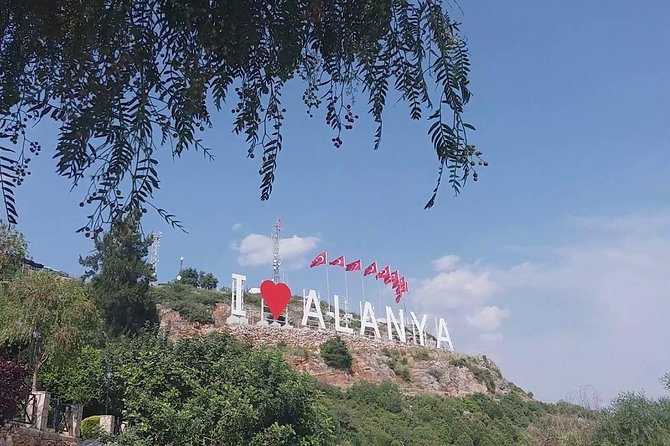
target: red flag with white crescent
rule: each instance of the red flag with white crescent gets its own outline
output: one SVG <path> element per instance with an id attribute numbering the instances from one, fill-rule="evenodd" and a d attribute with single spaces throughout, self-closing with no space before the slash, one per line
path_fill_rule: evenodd
<path id="1" fill-rule="evenodd" d="M 353 262 L 346 265 L 345 270 L 348 271 L 360 271 L 361 269 L 361 261 L 360 259 L 358 260 Z"/>
<path id="2" fill-rule="evenodd" d="M 389 280 L 390 278 L 390 266 L 387 265 L 386 267 L 377 273 L 376 278 L 379 279 L 384 279 L 386 284 L 387 277 Z"/>
<path id="3" fill-rule="evenodd" d="M 341 256 L 330 262 L 330 265 L 335 266 L 339 266 L 344 267 L 345 265 L 345 261 L 344 256 Z"/>
<path id="4" fill-rule="evenodd" d="M 399 283 L 399 287 L 400 291 L 404 293 L 405 292 L 407 291 L 407 282 L 404 276 L 400 279 Z"/>
<path id="5" fill-rule="evenodd" d="M 323 265 L 327 263 L 327 252 L 324 251 L 319 254 L 315 257 L 311 263 L 310 267 L 312 268 L 318 266 Z"/>
<path id="6" fill-rule="evenodd" d="M 377 266 L 376 261 L 365 268 L 363 275 L 366 276 L 377 273 Z"/>
<path id="7" fill-rule="evenodd" d="M 393 288 L 397 288 L 399 284 L 399 274 L 398 270 L 397 270 L 392 273 L 391 273 L 390 277 Z"/>
<path id="8" fill-rule="evenodd" d="M 395 300 L 397 304 L 398 303 L 401 301 L 402 297 L 402 293 L 398 288 L 396 291 L 396 296 Z"/>

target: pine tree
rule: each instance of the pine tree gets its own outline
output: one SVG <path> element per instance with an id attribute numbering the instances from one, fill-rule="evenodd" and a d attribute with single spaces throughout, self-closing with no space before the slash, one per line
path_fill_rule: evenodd
<path id="1" fill-rule="evenodd" d="M 113 335 L 137 333 L 145 324 L 153 322 L 157 319 L 155 304 L 149 294 L 149 287 L 154 275 L 153 267 L 147 261 L 148 252 L 153 237 L 145 237 L 140 233 L 138 218 L 130 218 L 112 226 L 111 230 L 95 240 L 95 253 L 85 258 L 80 258 L 80 263 L 88 269 L 84 277 L 90 277 L 94 298 L 98 307 L 103 313 L 107 329 Z"/>

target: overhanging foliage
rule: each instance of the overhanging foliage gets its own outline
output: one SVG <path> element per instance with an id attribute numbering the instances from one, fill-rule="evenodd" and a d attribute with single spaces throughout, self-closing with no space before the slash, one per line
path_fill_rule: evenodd
<path id="1" fill-rule="evenodd" d="M 368 112 L 377 124 L 373 148 L 381 147 L 382 117 L 390 89 L 395 89 L 408 105 L 411 120 L 427 119 L 430 125 L 429 135 L 439 163 L 439 177 L 426 207 L 433 206 L 445 166 L 450 184 L 457 194 L 469 176 L 478 179 L 474 169 L 482 154 L 467 141 L 467 130 L 475 128 L 463 119 L 462 112 L 470 97 L 468 73 L 470 66 L 466 44 L 441 0 L 75 0 L 29 1 L 0 0 L 0 177 L 4 204 L 10 224 L 18 220 L 13 191 L 29 173 L 30 159 L 42 150 L 41 142 L 31 139 L 30 128 L 45 117 L 58 122 L 59 132 L 54 154 L 58 174 L 70 179 L 74 186 L 90 181 L 82 206 L 90 205 L 89 222 L 79 230 L 88 234 L 131 213 L 153 207 L 174 226 L 183 227 L 175 217 L 153 204 L 153 192 L 159 188 L 158 151 L 167 147 L 175 158 L 188 150 L 200 150 L 209 158 L 212 152 L 200 140 L 201 133 L 211 125 L 211 103 L 218 111 L 227 103 L 232 104 L 234 132 L 245 136 L 250 159 L 260 154 L 261 200 L 269 200 L 282 144 L 282 125 L 287 111 L 282 106 L 282 91 L 288 80 L 297 79 L 305 84 L 303 100 L 311 116 L 314 109 L 324 104 L 335 147 L 342 145 L 342 135 L 357 118 L 351 108 L 356 90 L 368 95 Z"/>

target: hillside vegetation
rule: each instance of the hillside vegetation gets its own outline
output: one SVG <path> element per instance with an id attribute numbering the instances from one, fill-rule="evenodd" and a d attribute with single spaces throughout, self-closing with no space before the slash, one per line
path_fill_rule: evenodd
<path id="1" fill-rule="evenodd" d="M 670 400 L 651 400 L 637 393 L 622 394 L 607 410 L 593 411 L 565 403 L 549 404 L 538 402 L 506 380 L 494 363 L 484 356 L 470 357 L 440 350 L 365 339 L 359 336 L 336 337 L 332 330 L 292 330 L 252 326 L 224 327 L 227 294 L 183 284 L 158 287 L 146 287 L 152 277 L 146 263 L 146 240 L 140 239 L 132 223 L 102 238 L 94 261 L 83 259 L 91 268 L 91 281 L 74 281 L 45 271 L 35 272 L 17 267 L 27 248 L 19 234 L 0 224 L 0 235 L 17 248 L 0 254 L 0 276 L 4 277 L 0 300 L 0 425 L 14 418 L 30 387 L 48 390 L 54 400 L 83 404 L 85 418 L 110 412 L 128 422 L 129 428 L 119 436 L 100 438 L 101 443 L 115 446 L 323 446 L 443 446 L 668 446 L 670 442 Z M 247 296 L 251 317 L 258 317 L 259 296 Z M 289 319 L 297 320 L 301 299 L 296 299 L 289 310 Z M 97 436 L 94 418 L 88 418 L 86 436 Z M 177 321 L 188 337 L 164 328 Z M 670 389 L 670 375 L 664 381 Z"/>

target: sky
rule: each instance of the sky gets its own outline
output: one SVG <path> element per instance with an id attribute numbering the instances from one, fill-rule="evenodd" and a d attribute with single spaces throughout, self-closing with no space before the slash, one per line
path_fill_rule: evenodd
<path id="1" fill-rule="evenodd" d="M 222 111 L 202 137 L 217 159 L 208 163 L 197 153 L 160 161 L 161 188 L 155 202 L 183 220 L 189 234 L 170 228 L 156 214 L 146 216 L 144 229 L 163 232 L 158 273 L 161 283 L 175 278 L 182 255 L 185 265 L 212 272 L 228 287 L 232 273 L 246 274 L 251 286 L 271 276 L 271 229 L 275 218 L 282 218 L 283 277 L 297 295 L 306 287 L 325 293 L 325 268 L 309 269 L 309 260 L 325 249 L 330 256 L 391 265 L 409 278 L 411 291 L 404 301 L 408 309 L 447 319 L 456 350 L 486 355 L 498 363 L 507 378 L 546 402 L 566 399 L 588 385 L 605 405 L 621 391 L 636 390 L 653 397 L 663 394 L 659 379 L 670 367 L 670 189 L 668 105 L 670 101 L 670 29 L 666 25 L 670 3 L 651 0 L 637 4 L 622 1 L 506 2 L 472 0 L 454 11 L 471 48 L 473 98 L 465 114 L 478 130 L 469 138 L 482 149 L 490 165 L 456 197 L 444 185 L 432 210 L 422 210 L 434 186 L 438 167 L 423 123 L 410 122 L 405 105 L 391 102 L 387 108 L 381 149 L 373 151 L 373 126 L 363 97 L 353 108 L 362 116 L 337 150 L 321 115 L 308 119 L 296 85 L 284 93 L 288 112 L 274 191 L 270 202 L 259 202 L 259 160 L 247 160 L 244 140 L 233 135 L 231 114 Z M 34 260 L 75 275 L 82 272 L 77 259 L 92 250 L 92 243 L 74 231 L 86 221 L 78 205 L 85 193 L 54 174 L 55 162 L 47 153 L 54 144 L 54 128 L 37 129 L 45 150 L 33 163 L 33 175 L 17 192 L 20 230 L 26 234 Z M 330 292 L 344 293 L 343 272 L 330 268 Z M 359 277 L 349 273 L 348 292 L 354 301 L 362 296 Z M 374 279 L 365 280 L 366 294 L 377 300 Z M 390 293 L 381 297 L 392 303 Z"/>

